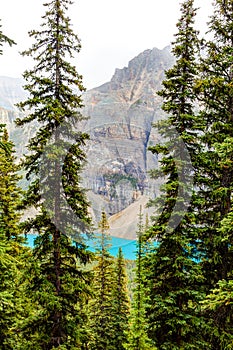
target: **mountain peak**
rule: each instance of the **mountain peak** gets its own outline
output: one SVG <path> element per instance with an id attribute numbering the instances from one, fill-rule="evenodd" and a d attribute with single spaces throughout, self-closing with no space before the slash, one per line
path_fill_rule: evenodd
<path id="1" fill-rule="evenodd" d="M 121 69 L 116 68 L 115 72 L 110 82 L 104 84 L 97 88 L 98 91 L 106 93 L 115 90 L 120 90 L 125 87 L 130 85 L 135 86 L 143 82 L 145 83 L 152 80 L 154 81 L 159 75 L 161 79 L 161 74 L 171 66 L 174 60 L 173 55 L 172 57 L 171 52 L 170 45 L 161 50 L 157 48 L 149 49 L 144 51 L 129 61 L 128 66 Z"/>
<path id="2" fill-rule="evenodd" d="M 129 61 L 128 67 L 124 67 L 123 69 L 116 69 L 114 75 L 111 80 L 112 84 L 116 81 L 120 81 L 122 82 L 126 80 L 132 80 L 140 78 L 145 72 L 149 73 L 153 72 L 155 74 L 158 69 L 166 69 L 166 65 L 170 66 L 171 58 L 170 51 L 168 55 L 168 49 L 166 48 L 162 50 L 155 48 L 152 49 L 148 49 L 144 51 Z"/>
<path id="3" fill-rule="evenodd" d="M 158 166 L 158 158 L 148 151 L 148 147 L 158 142 L 160 137 L 152 125 L 164 115 L 161 109 L 161 99 L 156 92 L 161 89 L 164 72 L 172 66 L 174 59 L 168 46 L 162 50 L 155 48 L 144 51 L 128 62 L 128 66 L 121 69 L 116 69 L 115 73 L 110 81 L 103 85 L 90 90 L 83 94 L 84 107 L 82 111 L 83 115 L 88 116 L 81 126 L 82 130 L 87 131 L 90 135 L 90 141 L 87 146 L 86 152 L 88 161 L 83 173 L 83 187 L 89 189 L 88 193 L 94 224 L 99 222 L 102 208 L 111 217 L 112 234 L 118 236 L 133 237 L 137 223 L 138 207 L 148 199 L 156 197 L 159 192 L 160 183 L 149 178 L 148 171 Z M 14 103 L 23 98 L 22 82 L 14 79 L 0 77 L 0 107 L 0 121 L 7 124 L 10 134 L 16 145 L 17 153 L 24 154 L 22 139 L 29 139 L 35 131 L 33 125 L 22 130 L 15 128 L 14 120 L 18 117 L 19 111 L 14 110 Z M 121 227 L 119 228 L 118 219 Z"/>

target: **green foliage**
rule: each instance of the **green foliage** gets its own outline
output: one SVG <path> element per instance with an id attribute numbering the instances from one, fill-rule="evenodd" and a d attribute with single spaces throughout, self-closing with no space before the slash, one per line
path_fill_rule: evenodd
<path id="1" fill-rule="evenodd" d="M 126 276 L 125 263 L 121 250 L 120 249 L 116 260 L 108 253 L 109 243 L 109 226 L 105 212 L 102 212 L 102 216 L 99 225 L 101 235 L 99 248 L 97 250 L 97 263 L 94 269 L 93 292 L 93 297 L 89 304 L 90 312 L 90 327 L 92 335 L 92 338 L 90 342 L 90 349 L 98 350 L 103 349 L 103 350 L 124 349 L 124 344 L 127 340 L 126 335 L 126 331 L 128 327 L 129 305 L 129 301 Z"/>
<path id="2" fill-rule="evenodd" d="M 19 210 L 21 202 L 22 192 L 18 186 L 20 176 L 18 175 L 19 167 L 16 163 L 16 159 L 14 155 L 14 145 L 9 139 L 6 129 L 5 128 L 1 137 L 1 141 L 5 148 L 0 149 L 0 216 L 0 232 L 5 235 L 8 240 L 13 239 L 17 241 L 23 241 L 19 234 L 21 233 L 19 221 L 20 221 L 20 212 Z"/>
<path id="3" fill-rule="evenodd" d="M 106 174 L 104 175 L 105 179 L 110 180 L 113 184 L 114 187 L 121 181 L 125 180 L 130 182 L 133 188 L 136 189 L 137 187 L 137 179 L 136 179 L 131 175 L 127 175 L 116 173 L 114 174 Z"/>
<path id="4" fill-rule="evenodd" d="M 148 337 L 148 325 L 146 315 L 147 296 L 145 285 L 145 280 L 146 278 L 143 260 L 145 259 L 145 244 L 143 241 L 144 227 L 142 222 L 143 218 L 140 207 L 137 237 L 137 255 L 136 259 L 135 280 L 135 287 L 133 293 L 133 299 L 130 318 L 130 326 L 128 332 L 128 341 L 125 345 L 126 350 L 156 350 L 156 348 Z M 146 250 L 148 255 L 148 244 L 146 244 Z"/>
<path id="5" fill-rule="evenodd" d="M 198 164 L 197 155 L 200 150 L 198 135 L 202 129 L 201 118 L 194 113 L 196 102 L 194 87 L 198 72 L 197 57 L 199 53 L 199 45 L 198 33 L 194 28 L 194 20 L 196 13 L 193 0 L 185 0 L 181 6 L 181 16 L 177 25 L 178 29 L 172 51 L 176 59 L 174 66 L 166 72 L 166 78 L 163 82 L 163 88 L 158 94 L 164 98 L 163 110 L 168 113 L 168 119 L 157 124 L 160 133 L 165 139 L 164 144 L 151 148 L 152 152 L 162 154 L 161 169 L 151 175 L 157 177 L 166 175 L 166 181 L 161 190 L 162 194 L 154 202 L 158 210 L 158 214 L 147 236 L 159 243 L 157 247 L 151 250 L 146 260 L 146 283 L 149 298 L 146 312 L 148 321 L 148 335 L 159 349 L 208 349 L 207 345 L 201 338 L 204 321 L 200 314 L 199 302 L 203 298 L 202 289 L 203 279 L 200 266 L 197 262 L 196 239 L 197 239 L 194 219 L 195 197 L 192 187 L 192 179 L 195 175 Z"/>
<path id="6" fill-rule="evenodd" d="M 169 116 L 155 125 L 165 142 L 150 148 L 152 152 L 160 155 L 160 169 L 151 171 L 151 178 L 166 177 L 160 196 L 150 203 L 156 208 L 152 226 L 144 225 L 141 210 L 139 216 L 136 270 L 131 272 L 134 262 L 127 263 L 133 294 L 128 292 L 125 263 L 121 249 L 116 260 L 108 252 L 110 242 L 108 234 L 109 225 L 104 211 L 99 226 L 101 235 L 99 248 L 93 263 L 93 254 L 88 252 L 82 234 L 90 234 L 92 229 L 85 189 L 81 185 L 81 174 L 86 161 L 85 146 L 90 136 L 77 130 L 77 124 L 85 118 L 81 115 L 83 86 L 82 78 L 67 58 L 73 58 L 81 49 L 79 38 L 72 31 L 69 18 L 65 15 L 71 0 L 51 0 L 45 4 L 46 10 L 40 30 L 32 30 L 29 36 L 35 40 L 33 46 L 22 55 L 34 57 L 35 66 L 24 74 L 28 99 L 18 105 L 25 116 L 16 122 L 21 127 L 32 122 L 37 128 L 34 136 L 29 140 L 28 153 L 23 162 L 24 171 L 30 184 L 22 204 L 18 182 L 20 178 L 14 154 L 14 147 L 3 125 L 0 125 L 0 349 L 5 350 L 100 350 L 205 349 L 220 350 L 233 348 L 232 324 L 233 320 L 233 251 L 232 247 L 233 225 L 232 181 L 233 177 L 233 91 L 232 87 L 233 25 L 233 0 L 214 0 L 214 13 L 209 22 L 210 40 L 204 43 L 205 54 L 200 58 L 201 42 L 194 27 L 196 11 L 193 0 L 184 0 L 172 50 L 176 60 L 174 66 L 166 71 L 162 89 L 158 93 L 163 99 L 162 108 Z M 35 232 L 39 233 L 33 250 L 22 248 L 22 233 Z M 114 187 L 122 180 L 129 181 L 134 189 L 137 182 L 132 175 L 105 175 Z M 36 210 L 36 215 L 19 224 L 22 207 Z M 4 44 L 13 45 L 14 41 L 3 34 L 0 26 L 0 56 Z M 133 301 L 129 318 L 129 294 Z M 134 108 L 143 101 L 137 100 Z"/>
<path id="7" fill-rule="evenodd" d="M 24 288 L 25 297 L 28 302 L 27 317 L 24 317 L 19 326 L 21 335 L 23 335 L 23 340 L 22 349 L 39 348 L 37 349 L 52 348 L 51 341 L 51 334 L 56 334 L 62 330 L 62 336 L 61 340 L 69 350 L 80 346 L 86 342 L 86 328 L 87 316 L 85 308 L 91 292 L 89 286 L 92 275 L 89 269 L 84 268 L 83 261 L 87 260 L 85 248 L 80 245 L 78 250 L 72 245 L 72 241 L 65 235 L 61 235 L 60 264 L 62 271 L 59 279 L 61 288 L 58 295 L 56 288 L 57 277 L 53 261 L 54 252 L 52 238 L 52 236 L 47 233 L 37 238 L 35 247 L 31 259 L 28 259 L 29 264 L 25 271 Z M 60 323 L 55 322 L 58 315 Z"/>
<path id="8" fill-rule="evenodd" d="M 162 189 L 162 195 L 153 203 L 161 207 L 157 220 L 150 230 L 150 236 L 159 241 L 159 247 L 149 255 L 148 281 L 151 305 L 148 309 L 150 336 L 157 341 L 159 348 L 164 349 L 185 347 L 223 349 L 231 347 L 231 307 L 226 307 L 222 298 L 224 294 L 230 296 L 229 288 L 232 277 L 233 262 L 232 249 L 232 183 L 233 175 L 232 150 L 233 131 L 232 98 L 232 55 L 233 51 L 232 42 L 233 31 L 232 18 L 233 5 L 231 1 L 215 0 L 214 5 L 215 11 L 209 23 L 209 29 L 212 34 L 212 39 L 205 43 L 205 54 L 200 60 L 200 64 L 196 61 L 200 45 L 196 32 L 193 28 L 194 18 L 193 1 L 186 0 L 182 5 L 182 14 L 173 48 L 176 59 L 175 66 L 166 72 L 166 79 L 163 83 L 164 88 L 158 93 L 164 98 L 163 109 L 169 114 L 168 118 L 157 125 L 166 142 L 153 148 L 153 152 L 162 154 L 161 170 L 152 172 L 152 176 L 166 175 L 166 182 Z M 189 208 L 185 211 L 176 209 L 182 206 L 182 198 L 188 198 L 189 188 L 182 180 L 187 176 L 193 176 L 195 186 Z M 183 149 L 177 147 L 179 138 L 188 151 L 192 164 L 192 169 L 186 167 Z M 199 306 L 205 291 L 208 295 L 204 303 L 205 308 Z M 171 131 L 173 126 L 177 132 Z M 206 320 L 204 325 L 203 320 L 204 315 Z M 199 333 L 201 328 L 203 334 Z"/>
<path id="9" fill-rule="evenodd" d="M 115 280 L 113 293 L 112 297 L 113 299 L 114 315 L 113 313 L 114 319 L 114 332 L 115 336 L 114 343 L 115 349 L 121 350 L 125 349 L 124 345 L 127 341 L 127 332 L 129 325 L 129 299 L 127 287 L 127 283 L 126 268 L 124 259 L 121 248 L 119 248 L 117 259 L 115 263 Z"/>
<path id="10" fill-rule="evenodd" d="M 132 300 L 133 296 L 133 291 L 135 287 L 135 269 L 136 265 L 135 260 L 131 260 L 125 259 L 126 268 L 127 282 L 127 287 L 129 295 L 130 300 Z"/>
<path id="11" fill-rule="evenodd" d="M 203 310 L 208 313 L 209 321 L 211 329 L 210 330 L 210 341 L 214 344 L 215 348 L 224 349 L 231 349 L 233 345 L 232 325 L 233 319 L 233 282 L 232 278 L 227 280 L 220 280 L 217 284 L 215 288 L 207 295 L 205 300 L 202 302 L 203 306 Z"/>
<path id="12" fill-rule="evenodd" d="M 105 212 L 102 212 L 102 216 L 99 225 L 101 235 L 99 248 L 97 250 L 97 263 L 94 269 L 93 292 L 93 298 L 90 303 L 90 325 L 92 332 L 92 337 L 90 346 L 91 350 L 115 350 L 115 344 L 114 323 L 113 316 L 114 312 L 113 297 L 112 299 L 115 284 L 114 277 L 114 258 L 108 253 L 109 241 L 108 232 L 109 226 Z"/>
<path id="13" fill-rule="evenodd" d="M 0 55 L 4 54 L 3 53 L 3 52 L 2 48 L 3 44 L 8 44 L 10 46 L 15 45 L 13 44 L 17 44 L 14 41 L 4 34 L 3 33 L 1 27 L 2 29 L 2 25 L 0 23 Z"/>
<path id="14" fill-rule="evenodd" d="M 204 132 L 200 137 L 200 141 L 203 145 L 202 151 L 199 155 L 199 165 L 197 181 L 197 185 L 199 189 L 197 207 L 198 212 L 197 219 L 197 224 L 200 228 L 199 233 L 200 242 L 204 243 L 199 248 L 205 257 L 203 261 L 203 266 L 208 283 L 207 286 L 207 293 L 219 280 L 227 279 L 228 273 L 232 271 L 233 265 L 233 260 L 231 244 L 232 238 L 230 232 L 232 231 L 224 232 L 221 228 L 222 222 L 229 219 L 232 203 L 232 184 L 233 174 L 232 151 L 233 124 L 232 103 L 233 90 L 232 89 L 232 59 L 233 47 L 232 43 L 233 27 L 232 17 L 233 11 L 232 1 L 221 1 L 219 0 L 214 2 L 214 13 L 209 23 L 209 29 L 212 34 L 213 39 L 205 43 L 206 50 L 205 55 L 201 62 L 201 77 L 197 82 L 196 89 L 202 108 L 200 115 L 205 126 Z"/>
<path id="15" fill-rule="evenodd" d="M 17 260 L 12 255 L 12 250 L 11 242 L 7 241 L 1 232 L 0 235 L 0 348 L 4 350 L 7 349 L 14 349 L 10 346 L 12 339 L 11 340 L 13 326 L 16 321 L 17 313 L 15 296 L 16 298 L 16 290 L 15 288 L 17 280 Z"/>
<path id="16" fill-rule="evenodd" d="M 6 129 L 4 127 L 3 134 L 0 140 L 3 147 L 0 148 L 0 330 L 0 348 L 3 350 L 16 349 L 17 343 L 17 331 L 18 321 L 23 313 L 23 297 L 19 291 L 20 287 L 20 278 L 24 270 L 24 266 L 23 262 L 25 249 L 20 245 L 24 240 L 21 234 L 20 221 L 21 214 L 19 208 L 20 208 L 22 193 L 18 186 L 18 182 L 20 178 L 18 174 L 19 166 L 15 164 L 14 145 L 9 139 Z"/>
<path id="17" fill-rule="evenodd" d="M 77 35 L 73 33 L 70 23 L 70 19 L 65 15 L 71 0 L 52 0 L 45 4 L 46 10 L 40 30 L 32 30 L 29 35 L 34 41 L 33 46 L 22 54 L 34 58 L 35 66 L 23 74 L 26 81 L 25 89 L 29 94 L 28 99 L 18 104 L 25 117 L 17 120 L 17 125 L 22 126 L 35 121 L 38 129 L 35 134 L 29 141 L 28 147 L 29 151 L 23 163 L 30 185 L 25 197 L 24 204 L 26 208 L 36 208 L 37 214 L 24 222 L 23 226 L 25 234 L 31 231 L 40 233 L 33 254 L 33 258 L 28 267 L 28 297 L 37 311 L 29 312 L 27 317 L 22 324 L 22 333 L 25 339 L 24 348 L 49 349 L 60 347 L 70 349 L 81 347 L 86 340 L 86 334 L 85 325 L 86 321 L 85 308 L 90 291 L 89 287 L 91 278 L 89 271 L 85 269 L 85 265 L 90 262 L 92 254 L 86 250 L 85 243 L 82 238 L 82 233 L 91 232 L 91 220 L 88 213 L 88 203 L 85 191 L 81 186 L 81 172 L 85 163 L 85 156 L 84 147 L 89 137 L 84 133 L 74 131 L 78 124 L 83 118 L 79 111 L 82 106 L 81 94 L 84 90 L 82 83 L 82 78 L 77 72 L 75 67 L 66 60 L 80 51 L 80 43 Z M 73 245 L 72 239 L 77 242 Z"/>
<path id="18" fill-rule="evenodd" d="M 232 193 L 233 165 L 232 161 L 233 119 L 232 59 L 233 49 L 232 37 L 233 33 L 233 2 L 217 0 L 214 3 L 214 12 L 209 23 L 209 30 L 212 34 L 212 39 L 205 43 L 206 50 L 205 55 L 201 62 L 201 77 L 197 82 L 196 89 L 202 107 L 201 114 L 205 127 L 204 132 L 200 137 L 200 141 L 203 145 L 202 151 L 199 155 L 199 165 L 197 181 L 198 193 L 197 209 L 198 213 L 196 222 L 199 228 L 199 250 L 203 254 L 202 264 L 204 276 L 207 282 L 205 286 L 207 295 L 204 311 L 209 329 L 207 333 L 207 338 L 213 349 L 227 349 L 232 347 L 232 329 L 231 325 L 232 313 L 231 306 L 226 302 L 230 295 L 233 265 L 232 234 Z"/>

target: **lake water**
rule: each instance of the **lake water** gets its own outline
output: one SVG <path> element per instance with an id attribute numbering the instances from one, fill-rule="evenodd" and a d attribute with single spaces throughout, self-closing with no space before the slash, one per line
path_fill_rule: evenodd
<path id="1" fill-rule="evenodd" d="M 125 259 L 134 260 L 135 260 L 136 254 L 136 240 L 130 240 L 122 238 L 114 237 L 109 237 L 111 238 L 110 243 L 111 245 L 108 250 L 112 256 L 116 257 L 118 253 L 119 248 L 122 248 L 122 251 Z M 27 245 L 33 248 L 36 235 L 31 234 L 27 236 Z M 90 250 L 93 251 L 95 250 L 96 242 L 95 238 L 87 241 L 87 246 L 88 244 Z"/>

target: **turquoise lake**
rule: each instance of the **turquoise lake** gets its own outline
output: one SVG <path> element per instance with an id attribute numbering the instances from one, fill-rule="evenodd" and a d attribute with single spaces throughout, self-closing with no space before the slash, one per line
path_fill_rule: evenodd
<path id="1" fill-rule="evenodd" d="M 122 248 L 122 251 L 125 259 L 134 260 L 135 260 L 136 256 L 136 240 L 130 240 L 111 236 L 110 244 L 111 244 L 110 248 L 108 249 L 111 255 L 115 257 L 117 256 L 119 248 Z M 31 234 L 27 236 L 27 245 L 33 248 L 36 235 Z M 93 251 L 96 249 L 94 247 L 96 240 L 90 240 L 88 241 L 87 242 L 87 246 L 88 244 L 90 250 Z"/>

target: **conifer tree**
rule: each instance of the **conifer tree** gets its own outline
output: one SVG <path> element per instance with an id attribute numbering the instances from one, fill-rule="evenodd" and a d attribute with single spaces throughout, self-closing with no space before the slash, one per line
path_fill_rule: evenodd
<path id="1" fill-rule="evenodd" d="M 97 250 L 97 264 L 94 269 L 93 294 L 93 299 L 90 305 L 90 324 L 92 331 L 92 336 L 93 338 L 90 345 L 91 350 L 115 350 L 114 319 L 113 321 L 114 316 L 113 293 L 115 287 L 114 268 L 114 260 L 108 251 L 109 245 L 109 239 L 108 234 L 109 226 L 105 212 L 103 211 L 99 225 L 100 235 L 100 246 Z"/>
<path id="2" fill-rule="evenodd" d="M 14 350 L 12 335 L 12 330 L 16 321 L 17 317 L 16 302 L 16 294 L 17 272 L 17 260 L 12 255 L 12 249 L 11 242 L 7 241 L 7 240 L 2 231 L 0 231 L 0 348 L 3 350 L 10 349 Z"/>
<path id="3" fill-rule="evenodd" d="M 218 281 L 207 294 L 205 299 L 202 302 L 203 307 L 203 311 L 206 315 L 207 322 L 208 326 L 208 339 L 209 343 L 212 344 L 212 349 L 231 349 L 233 346 L 233 335 L 232 331 L 233 313 L 233 304 L 232 300 L 233 294 L 233 271 L 229 271 L 226 279 L 218 280 Z M 233 206 L 228 215 L 224 217 L 218 230 L 222 237 L 224 237 L 226 241 L 231 241 L 231 237 L 233 233 Z M 233 143 L 232 143 L 230 148 L 232 148 Z M 231 151 L 231 158 L 233 153 Z"/>
<path id="4" fill-rule="evenodd" d="M 127 280 L 125 263 L 121 248 L 119 248 L 118 254 L 115 265 L 115 272 L 114 274 L 116 279 L 112 297 L 114 310 L 113 314 L 114 318 L 114 322 L 113 326 L 114 330 L 114 339 L 115 349 L 121 350 L 125 349 L 124 345 L 127 341 L 127 332 L 129 324 L 129 298 L 127 288 Z"/>
<path id="5" fill-rule="evenodd" d="M 209 323 L 210 331 L 209 331 L 211 342 L 215 348 L 231 348 L 233 344 L 232 328 L 233 314 L 233 305 L 232 301 L 233 285 L 233 270 L 227 272 L 227 278 L 219 280 L 211 289 L 203 302 L 205 312 L 207 312 L 207 319 Z M 227 138 L 221 145 L 217 145 L 216 149 L 218 152 L 221 159 L 220 163 L 223 169 L 226 169 L 230 167 L 233 159 L 233 138 Z M 233 229 L 233 203 L 229 212 L 221 221 L 216 233 L 220 235 L 225 241 L 230 243 L 232 241 Z M 229 246 L 230 253 L 233 247 Z"/>
<path id="6" fill-rule="evenodd" d="M 146 316 L 146 309 L 147 295 L 145 287 L 145 283 L 144 279 L 146 278 L 144 271 L 145 260 L 144 251 L 144 246 L 145 242 L 143 238 L 144 231 L 143 222 L 143 216 L 140 208 L 138 227 L 137 236 L 137 242 L 136 265 L 136 273 L 135 280 L 136 286 L 133 292 L 133 299 L 130 318 L 130 327 L 128 333 L 128 341 L 125 345 L 126 350 L 150 350 L 157 349 L 152 345 L 152 341 L 148 337 L 147 330 L 148 332 L 148 326 Z M 146 218 L 146 222 L 145 226 L 148 227 L 148 218 Z M 147 245 L 146 251 L 148 255 L 148 243 Z"/>
<path id="7" fill-rule="evenodd" d="M 18 320 L 19 312 L 22 312 L 22 306 L 20 306 L 22 302 L 19 290 L 19 278 L 22 268 L 20 261 L 21 254 L 23 249 L 19 244 L 21 240 L 20 235 L 19 221 L 20 217 L 18 207 L 20 202 L 21 192 L 18 186 L 19 177 L 17 173 L 19 167 L 15 164 L 14 149 L 13 143 L 9 140 L 6 128 L 4 124 L 0 124 L 0 349 L 5 350 L 16 349 L 17 343 L 15 336 L 15 332 Z M 7 43 L 10 47 L 16 43 L 2 32 L 2 27 L 0 24 L 0 56 L 3 52 L 2 46 Z"/>
<path id="8" fill-rule="evenodd" d="M 229 216 L 232 206 L 232 184 L 233 174 L 232 151 L 233 129 L 233 90 L 232 86 L 233 72 L 232 58 L 233 52 L 233 4 L 232 0 L 214 0 L 214 12 L 209 23 L 209 29 L 212 39 L 205 44 L 205 55 L 201 63 L 201 76 L 196 86 L 199 99 L 202 106 L 201 117 L 203 120 L 205 127 L 204 133 L 200 139 L 204 146 L 203 150 L 199 156 L 198 189 L 198 208 L 197 223 L 199 227 L 199 237 L 201 244 L 199 248 L 202 252 L 204 257 L 202 261 L 204 271 L 207 282 L 206 287 L 207 291 L 213 288 L 218 281 L 223 279 L 227 280 L 233 269 L 232 240 L 231 230 L 227 231 L 221 229 L 222 221 Z"/>
<path id="9" fill-rule="evenodd" d="M 200 268 L 196 261 L 196 232 L 194 228 L 194 216 L 193 212 L 195 197 L 189 183 L 195 173 L 197 162 L 196 158 L 199 151 L 199 146 L 197 140 L 198 133 L 202 126 L 199 120 L 199 116 L 194 113 L 196 98 L 194 91 L 194 84 L 197 77 L 197 66 L 196 57 L 199 51 L 198 33 L 194 28 L 194 21 L 196 13 L 193 0 L 185 0 L 181 6 L 181 16 L 177 26 L 178 30 L 173 45 L 172 51 L 176 59 L 174 66 L 166 72 L 166 78 L 163 82 L 163 88 L 158 94 L 164 98 L 162 109 L 168 113 L 168 118 L 158 124 L 159 131 L 165 138 L 165 144 L 152 147 L 152 152 L 162 154 L 161 171 L 152 171 L 151 175 L 156 177 L 166 174 L 166 181 L 161 196 L 154 201 L 161 209 L 150 231 L 150 238 L 157 240 L 158 244 L 149 256 L 147 263 L 147 285 L 149 296 L 147 311 L 149 335 L 159 349 L 207 349 L 206 345 L 200 338 L 202 330 L 203 321 L 199 314 L 199 302 L 202 297 L 201 288 L 203 281 Z M 192 163 L 191 167 L 189 163 L 189 156 Z M 189 197 L 191 197 L 191 202 L 189 207 Z"/>
<path id="10" fill-rule="evenodd" d="M 232 59 L 233 51 L 233 19 L 233 2 L 229 0 L 215 0 L 213 13 L 208 24 L 211 35 L 211 40 L 205 42 L 205 55 L 200 64 L 201 76 L 196 85 L 196 91 L 202 107 L 200 115 L 205 126 L 203 135 L 200 135 L 200 143 L 204 144 L 199 156 L 199 168 L 197 180 L 198 196 L 196 221 L 199 233 L 199 250 L 202 254 L 201 264 L 206 281 L 205 288 L 207 298 L 204 303 L 206 305 L 205 309 L 206 323 L 210 325 L 207 337 L 212 349 L 230 348 L 232 331 L 231 323 L 232 315 L 232 309 L 229 303 L 229 287 L 231 286 L 233 266 L 232 235 L 232 190 L 233 168 L 232 158 L 233 124 L 233 91 L 232 87 L 233 71 Z"/>
<path id="11" fill-rule="evenodd" d="M 21 201 L 22 193 L 18 185 L 18 183 L 21 177 L 16 173 L 19 171 L 19 167 L 16 163 L 16 160 L 14 154 L 14 147 L 13 143 L 9 139 L 8 134 L 6 129 L 4 129 L 1 139 L 0 139 L 4 147 L 0 151 L 0 230 L 5 236 L 9 240 L 20 241 L 24 240 L 20 236 L 20 214 L 19 209 Z"/>
<path id="12" fill-rule="evenodd" d="M 226 280 L 219 280 L 215 288 L 211 290 L 202 304 L 203 306 L 203 310 L 208 313 L 209 335 L 209 341 L 212 345 L 211 349 L 231 349 L 233 345 L 233 341 L 232 324 L 233 304 L 232 300 L 233 294 L 233 278 Z"/>
<path id="13" fill-rule="evenodd" d="M 4 127 L 3 134 L 0 138 L 3 146 L 0 150 L 0 257 L 0 278 L 1 282 L 0 293 L 0 316 L 1 322 L 0 326 L 1 330 L 0 339 L 0 349 L 15 349 L 18 343 L 17 332 L 18 320 L 23 314 L 23 299 L 20 288 L 20 278 L 23 273 L 24 263 L 26 256 L 27 248 L 22 246 L 24 240 L 21 234 L 20 223 L 20 213 L 19 209 L 21 202 L 22 192 L 18 186 L 18 182 L 20 177 L 17 173 L 20 167 L 15 164 L 14 149 L 14 145 L 9 139 L 6 129 Z"/>
<path id="14" fill-rule="evenodd" d="M 29 267 L 30 275 L 28 290 L 33 303 L 37 304 L 38 312 L 26 320 L 22 328 L 25 338 L 24 348 L 49 349 L 63 347 L 70 349 L 80 346 L 85 335 L 83 327 L 85 320 L 81 306 L 86 304 L 89 291 L 90 275 L 88 271 L 84 271 L 84 265 L 90 261 L 91 254 L 87 250 L 82 238 L 82 234 L 90 231 L 91 221 L 88 212 L 88 204 L 85 193 L 80 184 L 81 171 L 85 163 L 85 153 L 83 148 L 88 138 L 87 134 L 80 132 L 75 132 L 74 128 L 83 118 L 79 111 L 82 106 L 81 94 L 84 89 L 81 76 L 77 72 L 75 67 L 67 59 L 80 51 L 80 43 L 78 38 L 71 28 L 70 19 L 65 15 L 71 0 L 52 0 L 45 4 L 46 10 L 40 30 L 33 30 L 28 34 L 34 39 L 34 43 L 30 49 L 22 54 L 33 57 L 35 64 L 34 68 L 25 72 L 24 77 L 27 83 L 24 88 L 28 91 L 30 97 L 19 105 L 20 109 L 28 114 L 23 118 L 17 120 L 17 124 L 21 126 L 33 122 L 37 127 L 37 132 L 30 140 L 28 146 L 29 153 L 25 158 L 24 165 L 30 184 L 25 200 L 25 206 L 37 208 L 37 215 L 24 223 L 25 232 L 33 231 L 39 233 L 33 253 L 34 263 Z M 75 247 L 72 241 L 74 233 L 77 242 Z M 75 139 L 75 143 L 68 142 Z"/>

